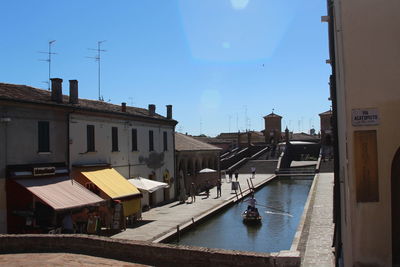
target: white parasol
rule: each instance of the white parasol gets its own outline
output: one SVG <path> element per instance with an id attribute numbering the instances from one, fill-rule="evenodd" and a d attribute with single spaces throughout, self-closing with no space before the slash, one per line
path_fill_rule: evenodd
<path id="1" fill-rule="evenodd" d="M 199 173 L 212 173 L 217 171 L 209 168 L 206 168 L 201 170 L 200 169 Z"/>
<path id="2" fill-rule="evenodd" d="M 168 188 L 169 187 L 167 183 L 160 182 L 151 180 L 141 177 L 135 177 L 137 178 L 129 179 L 128 181 L 139 189 L 147 192 L 152 193 L 157 190 L 164 188 Z"/>

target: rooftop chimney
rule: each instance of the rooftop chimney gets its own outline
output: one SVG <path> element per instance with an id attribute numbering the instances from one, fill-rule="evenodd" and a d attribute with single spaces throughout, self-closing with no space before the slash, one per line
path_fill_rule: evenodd
<path id="1" fill-rule="evenodd" d="M 148 105 L 149 113 L 150 116 L 154 116 L 155 114 L 156 106 L 154 104 L 150 104 Z"/>
<path id="2" fill-rule="evenodd" d="M 51 100 L 56 102 L 58 103 L 62 103 L 62 82 L 63 80 L 59 78 L 52 78 L 51 81 Z"/>
<path id="3" fill-rule="evenodd" d="M 172 119 L 172 105 L 166 105 L 167 111 L 167 119 Z"/>
<path id="4" fill-rule="evenodd" d="M 69 80 L 70 89 L 69 98 L 69 103 L 72 104 L 78 104 L 79 100 L 78 95 L 78 81 L 76 80 Z"/>
<path id="5" fill-rule="evenodd" d="M 121 104 L 121 110 L 122 112 L 126 112 L 126 104 L 127 103 L 123 102 Z"/>

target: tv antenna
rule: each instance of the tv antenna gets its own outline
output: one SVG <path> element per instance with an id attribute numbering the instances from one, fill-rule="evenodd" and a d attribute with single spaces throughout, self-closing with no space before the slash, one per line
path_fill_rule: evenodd
<path id="1" fill-rule="evenodd" d="M 48 52 L 39 51 L 39 53 L 47 54 L 48 56 L 48 58 L 46 59 L 40 59 L 40 61 L 44 61 L 48 62 L 48 81 L 46 82 L 44 82 L 48 84 L 48 90 L 50 90 L 50 86 L 51 70 L 51 55 L 54 55 L 58 53 L 55 53 L 51 52 L 52 44 L 57 41 L 56 40 L 52 40 L 48 42 L 49 49 L 48 47 Z"/>
<path id="2" fill-rule="evenodd" d="M 237 111 L 236 113 L 236 126 L 238 132 L 239 130 L 239 119 Z"/>
<path id="3" fill-rule="evenodd" d="M 101 44 L 107 40 L 97 41 L 97 49 L 89 48 L 87 49 L 97 51 L 97 55 L 93 57 L 88 57 L 86 58 L 91 58 L 98 62 L 98 97 L 100 101 L 104 101 L 103 97 L 101 95 L 101 78 L 100 80 L 101 74 L 101 52 L 106 52 L 106 50 L 101 49 Z"/>
<path id="4" fill-rule="evenodd" d="M 231 131 L 231 117 L 233 116 L 229 115 L 228 116 L 229 120 L 227 121 L 229 121 L 228 125 L 229 129 L 229 134 Z"/>

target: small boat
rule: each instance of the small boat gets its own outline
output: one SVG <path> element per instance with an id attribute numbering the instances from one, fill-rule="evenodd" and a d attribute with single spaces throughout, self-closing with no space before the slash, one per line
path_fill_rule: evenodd
<path id="1" fill-rule="evenodd" d="M 243 222 L 246 223 L 261 223 L 262 217 L 259 213 L 257 209 L 255 210 L 250 210 L 248 209 L 242 213 Z"/>

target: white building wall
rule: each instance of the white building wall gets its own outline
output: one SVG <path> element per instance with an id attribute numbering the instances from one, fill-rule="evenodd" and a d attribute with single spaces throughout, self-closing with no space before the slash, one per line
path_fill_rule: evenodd
<path id="1" fill-rule="evenodd" d="M 147 178 L 154 172 L 156 181 L 163 181 L 163 174 L 167 169 L 171 177 L 175 177 L 174 168 L 174 154 L 173 141 L 174 127 L 153 123 L 128 120 L 122 120 L 93 116 L 75 114 L 71 116 L 70 125 L 70 145 L 71 165 L 76 165 L 102 163 L 108 163 L 127 179 L 139 176 Z M 94 125 L 95 129 L 95 148 L 96 152 L 86 152 L 87 148 L 87 125 Z M 112 152 L 112 127 L 118 127 L 118 152 Z M 153 205 L 161 202 L 165 200 L 163 190 L 157 190 L 153 195 Z M 132 151 L 132 129 L 137 129 L 137 151 Z M 153 130 L 154 142 L 154 151 L 149 151 L 149 131 Z M 168 151 L 163 151 L 163 131 L 167 132 Z M 169 189 L 164 189 L 169 191 L 169 199 L 173 199 L 175 196 L 174 184 L 172 183 Z M 145 194 L 142 200 L 142 205 L 149 204 L 148 196 Z M 153 165 L 150 159 L 154 159 Z"/>
<path id="2" fill-rule="evenodd" d="M 335 0 L 335 43 L 336 47 L 339 136 L 341 189 L 342 198 L 342 231 L 344 266 L 392 266 L 391 227 L 391 165 L 394 155 L 399 147 L 400 133 L 398 114 L 400 114 L 400 55 L 399 51 L 400 37 L 400 1 L 396 0 L 377 1 L 373 0 L 363 0 L 347 1 Z M 377 136 L 379 193 L 379 201 L 373 202 L 357 202 L 356 195 L 356 186 L 354 148 L 354 132 L 360 130 L 377 130 Z M 351 113 L 353 109 L 366 109 L 373 108 L 378 110 L 380 119 L 379 124 L 374 126 L 352 126 Z"/>

